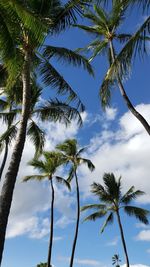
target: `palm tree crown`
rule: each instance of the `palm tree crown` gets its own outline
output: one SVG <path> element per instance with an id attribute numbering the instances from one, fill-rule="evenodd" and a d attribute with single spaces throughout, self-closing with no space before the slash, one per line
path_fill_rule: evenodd
<path id="1" fill-rule="evenodd" d="M 35 158 L 29 162 L 29 165 L 34 167 L 35 169 L 39 171 L 39 174 L 31 175 L 24 177 L 24 181 L 26 181 L 34 179 L 41 181 L 46 178 L 49 180 L 51 189 L 51 208 L 50 223 L 51 221 L 50 232 L 49 244 L 48 253 L 48 257 L 46 266 L 49 267 L 51 267 L 51 258 L 52 252 L 53 238 L 53 234 L 54 214 L 54 208 L 55 190 L 53 185 L 53 181 L 54 177 L 55 179 L 58 183 L 64 184 L 70 191 L 70 184 L 63 178 L 59 176 L 56 176 L 55 174 L 59 166 L 60 167 L 64 162 L 61 153 L 54 151 L 51 152 L 45 151 L 44 150 L 43 155 L 44 159 L 35 159 Z"/>
<path id="2" fill-rule="evenodd" d="M 101 233 L 102 233 L 107 225 L 113 222 L 114 218 L 114 215 L 116 215 L 118 222 L 120 230 L 121 237 L 125 254 L 127 265 L 127 267 L 129 267 L 129 261 L 123 230 L 121 222 L 120 214 L 120 210 L 123 210 L 127 215 L 132 216 L 133 216 L 141 222 L 145 224 L 149 223 L 148 219 L 149 211 L 145 209 L 131 205 L 131 202 L 136 199 L 136 198 L 145 194 L 144 192 L 139 190 L 135 190 L 134 186 L 130 187 L 128 191 L 124 194 L 122 194 L 122 190 L 121 177 L 117 180 L 115 177 L 113 173 L 105 173 L 103 177 L 104 186 L 100 184 L 95 182 L 91 185 L 92 189 L 91 192 L 99 198 L 100 204 L 92 204 L 84 206 L 81 210 L 83 211 L 89 209 L 94 209 L 97 211 L 90 215 L 85 218 L 85 221 L 89 220 L 93 220 L 94 221 L 99 218 L 106 217 L 101 229 Z"/>
<path id="3" fill-rule="evenodd" d="M 95 167 L 94 167 L 93 163 L 89 159 L 81 157 L 81 155 L 85 150 L 85 148 L 78 149 L 78 145 L 77 140 L 73 139 L 68 139 L 63 143 L 56 146 L 56 147 L 60 152 L 61 150 L 63 160 L 68 164 L 72 164 L 71 165 L 69 172 L 69 176 L 67 180 L 69 183 L 71 182 L 73 178 L 75 178 L 76 188 L 77 209 L 76 222 L 76 226 L 73 244 L 72 249 L 71 257 L 70 262 L 70 267 L 74 266 L 73 265 L 74 258 L 76 245 L 77 241 L 79 225 L 80 215 L 80 198 L 79 185 L 78 180 L 77 169 L 81 164 L 85 164 L 88 166 L 89 170 L 93 171 Z"/>
<path id="4" fill-rule="evenodd" d="M 129 5 L 129 1 L 125 1 L 114 0 L 112 3 L 112 8 L 108 12 L 100 6 L 94 5 L 94 11 L 89 11 L 84 15 L 90 22 L 92 26 L 79 25 L 75 25 L 90 34 L 94 37 L 94 41 L 93 41 L 86 47 L 80 50 L 87 51 L 91 51 L 92 55 L 89 60 L 93 60 L 97 56 L 106 54 L 109 64 L 108 70 L 100 87 L 100 97 L 103 108 L 110 104 L 112 89 L 114 87 L 118 87 L 123 98 L 128 108 L 132 113 L 140 122 L 148 133 L 150 136 L 150 126 L 146 120 L 135 108 L 128 96 L 123 85 L 123 81 L 128 77 L 131 72 L 131 67 L 136 55 L 139 54 L 142 58 L 146 51 L 146 43 L 149 39 L 150 27 L 150 16 L 146 18 L 144 22 L 137 31 L 133 34 L 124 32 L 120 32 L 120 26 L 124 21 L 126 17 L 127 12 Z"/>

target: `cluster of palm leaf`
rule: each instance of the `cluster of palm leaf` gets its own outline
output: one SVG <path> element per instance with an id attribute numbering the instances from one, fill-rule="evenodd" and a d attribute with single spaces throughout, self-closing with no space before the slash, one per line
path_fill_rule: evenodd
<path id="1" fill-rule="evenodd" d="M 26 179 L 36 178 L 40 180 L 46 177 L 50 180 L 52 194 L 51 217 L 51 229 L 53 229 L 54 190 L 52 178 L 57 168 L 63 164 L 71 163 L 68 181 L 61 177 L 55 176 L 57 181 L 65 183 L 70 190 L 70 181 L 75 178 L 77 197 L 77 220 L 70 264 L 72 267 L 77 240 L 80 216 L 80 199 L 77 175 L 77 166 L 85 162 L 91 171 L 94 167 L 90 160 L 81 158 L 80 155 L 85 149 L 77 150 L 77 142 L 73 140 L 68 140 L 64 143 L 57 146 L 59 152 L 43 152 L 45 137 L 44 130 L 39 127 L 38 121 L 59 121 L 68 124 L 73 119 L 77 119 L 80 126 L 82 122 L 80 112 L 84 110 L 84 105 L 76 93 L 52 63 L 53 57 L 59 62 L 65 62 L 74 66 L 80 66 L 93 75 L 93 71 L 89 62 L 104 52 L 107 56 L 109 67 L 100 89 L 100 95 L 103 108 L 110 103 L 112 87 L 118 87 L 130 111 L 141 123 L 150 135 L 150 125 L 142 115 L 137 111 L 126 93 L 123 82 L 129 74 L 132 63 L 137 54 L 143 57 L 146 51 L 146 44 L 150 39 L 150 16 L 147 16 L 144 22 L 135 33 L 120 33 L 120 27 L 131 7 L 137 5 L 144 13 L 150 8 L 150 0 L 114 0 L 110 1 L 106 0 L 93 1 L 77 0 L 70 0 L 64 4 L 59 0 L 25 0 L 0 0 L 0 89 L 1 94 L 0 101 L 0 118 L 5 124 L 5 130 L 0 138 L 0 152 L 4 152 L 3 159 L 0 169 L 0 180 L 6 164 L 9 146 L 16 139 L 8 169 L 2 183 L 0 198 L 0 266 L 2 259 L 7 225 L 17 176 L 27 135 L 29 136 L 35 147 L 35 157 L 31 163 L 33 167 L 38 168 L 42 174 L 32 177 L 26 177 Z M 102 185 L 94 183 L 92 187 L 92 192 L 97 195 L 101 201 L 106 203 L 96 206 L 88 206 L 82 209 L 93 208 L 100 209 L 94 215 L 90 215 L 88 219 L 95 219 L 103 216 L 110 212 L 102 229 L 113 220 L 113 213 L 117 216 L 128 267 L 129 261 L 122 227 L 119 212 L 120 204 L 128 215 L 133 215 L 144 223 L 148 223 L 147 219 L 148 211 L 128 205 L 130 201 L 143 193 L 130 188 L 126 195 L 122 196 L 120 190 L 121 180 L 116 181 L 113 174 L 106 174 L 104 177 L 105 189 Z M 55 47 L 47 44 L 50 37 L 57 35 L 72 24 L 88 32 L 95 38 L 84 50 L 93 52 L 89 60 L 77 52 L 61 47 Z M 56 90 L 57 98 L 53 99 L 49 98 L 41 101 L 43 88 L 47 88 L 47 91 L 52 88 Z M 83 16 L 88 19 L 91 25 L 77 25 L 77 15 Z M 51 261 L 53 230 L 51 234 L 47 264 L 50 267 Z M 119 52 L 115 42 L 121 43 L 121 48 Z M 43 153 L 44 161 L 40 160 L 39 155 Z M 64 102 L 57 97 L 63 94 Z"/>

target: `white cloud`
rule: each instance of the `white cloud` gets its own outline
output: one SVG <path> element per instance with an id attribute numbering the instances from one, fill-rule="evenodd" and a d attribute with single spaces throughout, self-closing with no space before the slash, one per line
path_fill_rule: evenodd
<path id="1" fill-rule="evenodd" d="M 90 148 L 87 154 L 90 158 L 94 164 L 96 168 L 93 173 L 89 173 L 88 168 L 82 165 L 80 172 L 81 177 L 80 182 L 80 188 L 84 195 L 86 197 L 90 195 L 90 184 L 94 181 L 101 183 L 104 172 L 114 172 L 116 176 L 121 176 L 124 178 L 122 180 L 124 192 L 133 185 L 138 189 L 145 191 L 147 194 L 139 198 L 140 203 L 150 203 L 150 194 L 149 171 L 149 155 L 150 147 L 149 136 L 142 126 L 140 124 L 133 116 L 133 115 L 128 112 L 127 111 L 120 119 L 119 129 L 114 132 L 110 130 L 105 130 L 101 133 L 92 138 L 90 142 Z M 150 105 L 142 105 L 137 106 L 138 110 L 142 111 L 144 115 L 147 119 L 149 118 L 148 114 L 150 114 Z"/>
<path id="2" fill-rule="evenodd" d="M 150 265 L 137 264 L 134 264 L 130 265 L 130 267 L 150 267 Z M 126 267 L 126 264 L 122 265 L 120 266 L 122 267 Z"/>
<path id="3" fill-rule="evenodd" d="M 50 189 L 48 183 L 42 182 L 33 181 L 25 183 L 22 183 L 22 178 L 26 175 L 34 173 L 33 168 L 27 165 L 28 161 L 33 158 L 34 152 L 34 148 L 31 142 L 27 139 L 23 154 L 18 176 L 18 179 L 16 183 L 12 206 L 7 231 L 7 238 L 11 238 L 17 236 L 27 234 L 30 238 L 34 238 L 38 239 L 43 237 L 49 234 L 49 219 L 47 222 L 47 226 L 44 218 L 43 220 L 43 213 L 49 213 L 50 201 Z M 78 124 L 74 121 L 67 128 L 63 125 L 59 123 L 43 123 L 41 127 L 48 131 L 47 134 L 46 149 L 54 149 L 55 145 L 59 142 L 63 141 L 67 138 L 74 138 L 78 131 Z M 67 226 L 71 219 L 66 219 L 72 216 L 73 212 L 71 206 L 74 200 L 74 198 L 70 196 L 66 189 L 61 187 L 61 188 L 55 187 L 55 194 L 56 196 L 55 207 L 59 212 L 61 217 L 60 222 L 63 221 Z M 7 169 L 13 147 L 11 145 L 9 152 L 9 156 L 5 170 Z M 83 121 L 86 117 L 86 113 L 82 113 Z M 4 126 L 2 124 L 0 128 L 4 130 Z M 1 154 L 0 159 L 2 159 L 3 154 Z M 59 220 L 56 224 L 59 226 Z M 65 216 L 65 222 L 63 216 Z M 4 178 L 5 172 L 3 176 Z"/>
<path id="4" fill-rule="evenodd" d="M 125 192 L 130 186 L 134 185 L 138 189 L 146 191 L 146 195 L 139 199 L 140 203 L 150 203 L 149 163 L 149 158 L 150 144 L 148 135 L 138 121 L 128 112 L 120 118 L 119 125 L 119 129 L 115 131 L 105 128 L 101 133 L 94 136 L 90 141 L 90 147 L 87 154 L 95 165 L 96 169 L 92 174 L 85 166 L 80 167 L 79 176 L 80 190 L 84 198 L 91 196 L 90 191 L 90 185 L 93 181 L 102 182 L 102 177 L 104 172 L 114 172 L 117 176 L 122 175 L 123 189 Z M 25 164 L 33 157 L 34 151 L 33 145 L 28 141 L 27 141 L 24 152 L 16 186 L 9 222 L 9 226 L 7 232 L 7 236 L 10 237 L 17 235 L 26 234 L 32 238 L 41 238 L 47 234 L 47 227 L 44 223 L 43 214 L 47 216 L 49 210 L 50 196 L 49 186 L 45 183 L 36 182 L 20 183 L 22 177 L 33 172 L 32 168 Z M 55 206 L 61 217 L 56 222 L 56 227 L 65 227 L 74 221 L 74 214 L 73 209 L 75 201 L 73 193 L 70 195 L 65 188 L 55 186 L 56 196 Z M 47 131 L 48 135 L 48 139 L 46 143 L 46 149 L 53 149 L 56 144 L 67 138 L 75 138 L 79 130 L 77 125 L 74 121 L 68 128 L 58 123 L 44 123 L 43 126 Z M 143 104 L 138 106 L 138 110 L 142 111 L 146 118 L 149 118 L 150 110 L 150 105 L 145 105 Z M 85 122 L 87 119 L 87 113 L 83 114 Z M 115 113 L 113 110 L 111 114 Z M 113 118 L 112 114 L 110 117 Z M 142 233 L 140 237 L 144 234 Z"/>
<path id="5" fill-rule="evenodd" d="M 114 108 L 107 107 L 105 112 L 106 116 L 105 114 L 107 120 L 111 120 L 110 121 L 115 119 L 117 114 L 117 110 L 118 109 Z"/>
<path id="6" fill-rule="evenodd" d="M 119 237 L 117 235 L 114 239 L 106 243 L 106 246 L 116 246 L 117 245 L 119 241 Z"/>
<path id="7" fill-rule="evenodd" d="M 141 231 L 140 231 L 136 238 L 137 240 L 144 241 L 150 241 L 150 230 L 143 230 Z"/>

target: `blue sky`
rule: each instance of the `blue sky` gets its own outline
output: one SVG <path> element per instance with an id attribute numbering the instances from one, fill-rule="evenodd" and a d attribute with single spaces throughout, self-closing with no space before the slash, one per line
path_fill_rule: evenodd
<path id="1" fill-rule="evenodd" d="M 81 146 L 89 145 L 86 156 L 90 158 L 96 166 L 96 170 L 91 174 L 85 167 L 81 167 L 78 174 L 81 194 L 81 205 L 97 200 L 90 195 L 90 184 L 94 181 L 101 182 L 103 173 L 106 172 L 113 172 L 118 176 L 122 175 L 124 193 L 130 186 L 135 185 L 137 189 L 145 190 L 146 195 L 140 199 L 136 204 L 140 205 L 145 208 L 150 208 L 149 157 L 150 146 L 149 137 L 140 124 L 133 117 L 128 111 L 117 89 L 113 91 L 112 103 L 111 107 L 107 109 L 105 113 L 101 109 L 98 95 L 98 91 L 103 77 L 107 69 L 107 65 L 104 58 L 97 58 L 93 63 L 95 74 L 95 78 L 89 76 L 85 71 L 78 69 L 55 63 L 66 79 L 73 87 L 80 96 L 86 107 L 86 111 L 82 114 L 83 120 L 83 126 L 80 130 L 74 121 L 66 130 L 65 126 L 58 123 L 43 123 L 42 127 L 47 131 L 46 149 L 53 149 L 56 144 L 68 138 L 77 138 Z M 50 191 L 47 183 L 30 182 L 25 184 L 21 183 L 22 177 L 29 173 L 33 172 L 32 168 L 26 165 L 27 161 L 33 156 L 33 147 L 29 140 L 27 140 L 18 177 L 18 181 L 16 188 L 8 229 L 3 262 L 2 267 L 34 267 L 41 262 L 45 262 L 47 258 L 47 254 L 49 230 L 49 219 Z M 111 266 L 111 259 L 114 254 L 119 253 L 122 266 L 125 262 L 118 227 L 116 223 L 112 226 L 108 227 L 102 235 L 99 233 L 102 220 L 97 220 L 99 221 L 82 223 L 80 225 L 79 235 L 75 257 L 74 267 L 85 266 L 102 267 Z M 75 225 L 75 210 L 76 204 L 75 193 L 73 184 L 71 193 L 60 186 L 55 185 L 56 196 L 55 209 L 55 232 L 52 263 L 56 266 L 64 267 L 68 266 Z M 145 267 L 149 266 L 150 258 L 150 228 L 137 223 L 134 219 L 128 218 L 122 214 L 122 218 L 129 254 L 131 265 L 138 267 Z M 143 62 L 136 60 L 130 80 L 125 82 L 125 87 L 133 102 L 146 118 L 150 122 L 149 116 L 150 112 L 150 100 L 149 86 L 150 82 L 149 67 L 149 57 Z M 56 38 L 48 41 L 48 43 L 67 47 L 73 49 L 86 45 L 89 41 L 89 35 L 74 28 Z M 138 14 L 138 20 L 136 19 L 136 13 L 133 13 L 129 21 L 124 28 L 134 30 L 143 19 L 143 15 Z M 44 90 L 43 98 L 46 99 L 52 95 L 50 88 Z M 80 219 L 83 220 L 83 214 Z"/>

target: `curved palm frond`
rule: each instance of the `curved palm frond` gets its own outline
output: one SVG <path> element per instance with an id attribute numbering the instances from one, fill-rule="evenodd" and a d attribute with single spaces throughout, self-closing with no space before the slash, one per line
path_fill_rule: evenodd
<path id="1" fill-rule="evenodd" d="M 48 176 L 46 175 L 27 175 L 29 176 L 25 176 L 23 179 L 23 182 L 26 182 L 30 180 L 36 180 L 40 181 L 46 178 Z"/>
<path id="2" fill-rule="evenodd" d="M 148 210 L 137 207 L 131 206 L 126 206 L 125 205 L 124 210 L 129 216 L 133 216 L 135 217 L 140 221 L 145 224 L 149 224 L 149 222 L 147 216 L 150 215 L 150 211 Z"/>
<path id="3" fill-rule="evenodd" d="M 38 171 L 42 173 L 42 172 L 45 173 L 46 171 L 45 166 L 43 161 L 35 158 L 33 159 L 32 160 L 28 162 L 28 165 L 32 166 L 33 168 L 38 170 Z"/>
<path id="4" fill-rule="evenodd" d="M 42 151 L 44 146 L 45 138 L 45 134 L 43 130 L 32 120 L 28 126 L 27 135 L 28 135 L 30 139 L 33 143 L 35 147 L 35 156 L 36 156 L 42 153 Z"/>
<path id="5" fill-rule="evenodd" d="M 67 94 L 68 96 L 67 101 L 69 102 L 74 101 L 81 112 L 84 111 L 84 106 L 81 101 L 71 87 L 59 73 L 48 61 L 45 61 L 40 64 L 39 70 L 42 80 L 42 81 L 46 86 L 50 86 L 55 89 L 57 90 L 57 94 L 62 95 Z"/>
<path id="6" fill-rule="evenodd" d="M 101 210 L 99 211 L 94 213 L 88 216 L 83 220 L 85 221 L 89 221 L 90 220 L 95 221 L 97 219 L 104 217 L 107 213 L 107 211 L 105 210 Z"/>
<path id="7" fill-rule="evenodd" d="M 71 182 L 74 177 L 74 167 L 71 167 L 68 173 L 68 175 L 67 182 L 70 183 L 71 183 Z M 69 161 L 68 160 L 68 162 L 69 162 Z"/>
<path id="8" fill-rule="evenodd" d="M 6 122 L 7 126 L 9 123 L 9 125 L 13 123 L 13 121 L 17 118 L 17 114 L 20 113 L 20 109 L 13 109 L 12 111 L 8 112 L 0 112 L 0 119 L 2 119 L 5 124 Z"/>
<path id="9" fill-rule="evenodd" d="M 101 228 L 100 232 L 103 233 L 108 224 L 112 224 L 113 222 L 114 217 L 112 212 L 111 212 L 106 219 L 102 227 Z"/>
<path id="10" fill-rule="evenodd" d="M 71 187 L 69 182 L 63 178 L 59 176 L 55 176 L 56 181 L 61 184 L 65 185 L 68 189 L 70 191 L 71 191 Z"/>
<path id="11" fill-rule="evenodd" d="M 77 15 L 82 15 L 83 13 L 83 7 L 88 5 L 88 1 L 80 0 L 69 0 L 59 11 L 55 16 L 54 24 L 52 28 L 53 31 L 58 33 L 63 30 L 64 30 L 68 27 L 73 24 L 77 21 Z"/>
<path id="12" fill-rule="evenodd" d="M 16 124 L 15 125 L 11 125 L 0 137 L 0 143 L 6 142 L 7 141 L 10 145 L 11 143 L 15 138 L 17 134 L 17 129 L 18 131 Z"/>
<path id="13" fill-rule="evenodd" d="M 77 140 L 75 139 L 68 139 L 66 140 L 62 143 L 57 145 L 56 147 L 58 150 L 63 151 L 66 155 L 70 156 L 74 155 L 72 156 L 75 156 L 77 152 Z"/>
<path id="14" fill-rule="evenodd" d="M 137 198 L 139 196 L 141 196 L 145 194 L 146 193 L 140 190 L 136 190 L 135 192 L 134 187 L 133 185 L 125 194 L 121 199 L 120 202 L 127 204 L 128 204 L 133 200 Z"/>
<path id="15" fill-rule="evenodd" d="M 120 196 L 121 194 L 120 189 L 121 191 L 121 176 L 118 181 L 115 178 L 114 174 L 112 173 L 105 173 L 103 176 L 103 180 L 105 185 L 105 189 L 107 193 L 107 194 L 111 196 L 111 198 L 115 199 L 119 201 Z"/>
<path id="16" fill-rule="evenodd" d="M 66 63 L 71 64 L 76 67 L 79 66 L 84 66 L 82 67 L 90 73 L 88 74 L 90 74 L 94 75 L 93 70 L 87 59 L 83 56 L 82 56 L 76 52 L 66 48 L 61 47 L 47 46 L 46 46 L 43 53 L 44 57 L 48 58 L 46 59 L 51 59 L 52 57 L 56 57 L 58 61 L 60 61 L 62 63 Z"/>
<path id="17" fill-rule="evenodd" d="M 45 104 L 34 111 L 34 113 L 38 115 L 39 118 L 43 121 L 48 120 L 56 122 L 56 121 L 63 122 L 67 125 L 68 124 L 72 121 L 70 120 L 76 120 L 79 126 L 83 125 L 82 124 L 82 119 L 79 112 L 78 112 L 76 108 L 72 107 L 69 105 L 56 99 L 54 100 L 50 100 L 45 102 Z"/>
<path id="18" fill-rule="evenodd" d="M 106 207 L 106 205 L 102 204 L 88 204 L 90 205 L 86 205 L 82 207 L 81 206 L 81 211 L 84 211 L 90 209 L 105 209 Z"/>
<path id="19" fill-rule="evenodd" d="M 90 171 L 94 171 L 95 167 L 91 160 L 84 158 L 80 158 L 79 156 L 78 161 L 79 159 L 80 164 L 83 163 L 87 165 Z"/>

